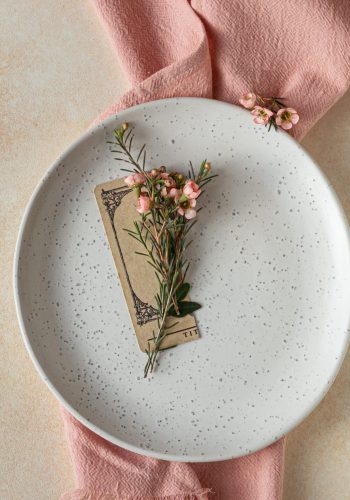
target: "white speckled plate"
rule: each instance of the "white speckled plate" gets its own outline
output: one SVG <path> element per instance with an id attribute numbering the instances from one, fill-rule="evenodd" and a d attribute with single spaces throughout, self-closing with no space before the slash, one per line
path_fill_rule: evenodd
<path id="1" fill-rule="evenodd" d="M 86 133 L 55 162 L 36 190 L 27 208 L 20 231 L 15 259 L 15 294 L 19 319 L 26 345 L 38 370 L 58 399 L 84 424 L 107 439 L 133 451 L 160 458 L 191 461 L 221 460 L 246 454 L 266 446 L 292 429 L 318 404 L 334 379 L 346 350 L 348 338 L 350 266 L 347 224 L 333 190 L 312 160 L 296 142 L 283 132 L 275 133 L 253 124 L 250 114 L 243 109 L 216 101 L 189 98 L 159 101 L 131 108 Z M 138 348 L 93 193 L 95 185 L 120 176 L 119 165 L 105 141 L 111 140 L 113 128 L 125 121 L 136 126 L 138 144 L 147 143 L 149 166 L 166 165 L 186 170 L 189 159 L 197 164 L 206 156 L 220 176 L 207 191 L 192 250 L 192 296 L 205 306 L 196 314 L 202 338 L 162 354 L 159 370 L 149 379 L 143 380 L 142 373 L 145 357 Z"/>

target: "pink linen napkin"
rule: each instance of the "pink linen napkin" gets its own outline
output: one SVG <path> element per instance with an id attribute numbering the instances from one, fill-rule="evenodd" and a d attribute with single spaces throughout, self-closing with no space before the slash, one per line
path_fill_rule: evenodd
<path id="1" fill-rule="evenodd" d="M 284 448 L 284 440 L 280 440 L 274 444 L 254 454 L 239 459 L 217 462 L 192 464 L 166 461 L 145 457 L 112 444 L 95 434 L 78 421 L 66 410 L 62 408 L 66 432 L 76 476 L 76 489 L 63 495 L 61 500 L 200 500 L 214 499 L 227 500 L 277 500 L 281 497 Z"/>
<path id="2" fill-rule="evenodd" d="M 119 60 L 130 80 L 132 87 L 118 102 L 99 117 L 98 121 L 120 110 L 142 102 L 168 97 L 179 96 L 211 97 L 237 104 L 240 96 L 245 90 L 254 90 L 263 95 L 272 95 L 287 98 L 286 104 L 297 108 L 301 121 L 292 132 L 299 140 L 309 129 L 347 90 L 350 80 L 350 2 L 346 0 L 295 0 L 291 2 L 279 0 L 192 0 L 95 0 L 94 4 L 107 28 L 117 50 Z M 281 497 L 284 441 L 280 441 L 252 455 L 238 459 L 213 463 L 189 464 L 156 460 L 127 451 L 104 440 L 86 428 L 63 409 L 66 432 L 76 473 L 77 489 L 64 495 L 64 500 L 196 499 L 217 498 L 223 500 L 277 500 Z"/>

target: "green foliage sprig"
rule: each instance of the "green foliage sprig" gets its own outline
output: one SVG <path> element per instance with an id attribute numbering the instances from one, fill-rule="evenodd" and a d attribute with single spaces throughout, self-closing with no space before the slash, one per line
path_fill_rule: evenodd
<path id="1" fill-rule="evenodd" d="M 203 160 L 196 174 L 191 162 L 187 177 L 178 172 L 168 172 L 164 166 L 146 171 L 146 149 L 144 144 L 134 157 L 132 148 L 134 132 L 126 123 L 114 131 L 116 149 L 111 150 L 119 155 L 115 159 L 128 163 L 131 167 L 123 170 L 129 173 L 125 180 L 126 184 L 134 190 L 137 198 L 136 210 L 141 214 L 141 220 L 135 220 L 132 228 L 125 229 L 130 236 L 139 242 L 142 251 L 135 252 L 146 259 L 147 264 L 153 268 L 159 287 L 155 297 L 157 313 L 157 329 L 153 331 L 153 338 L 146 350 L 147 360 L 144 370 L 144 378 L 153 371 L 157 357 L 169 330 L 176 326 L 177 322 L 169 322 L 168 317 L 180 318 L 192 313 L 202 306 L 196 302 L 185 300 L 190 290 L 190 284 L 185 280 L 190 265 L 185 252 L 191 243 L 188 238 L 190 232 L 196 223 L 197 210 L 197 200 L 204 192 L 203 188 L 216 176 L 211 174 L 211 164 Z"/>

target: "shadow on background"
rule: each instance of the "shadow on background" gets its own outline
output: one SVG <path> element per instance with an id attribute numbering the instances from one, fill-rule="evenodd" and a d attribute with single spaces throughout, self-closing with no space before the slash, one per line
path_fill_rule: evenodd
<path id="1" fill-rule="evenodd" d="M 350 351 L 349 351 L 335 382 L 325 398 L 317 408 L 299 427 L 289 434 L 287 443 L 283 500 L 316 500 L 323 499 L 350 500 L 350 475 L 349 471 L 350 457 Z M 332 184 L 350 221 L 350 90 L 322 119 L 305 137 L 302 144 L 317 162 Z"/>

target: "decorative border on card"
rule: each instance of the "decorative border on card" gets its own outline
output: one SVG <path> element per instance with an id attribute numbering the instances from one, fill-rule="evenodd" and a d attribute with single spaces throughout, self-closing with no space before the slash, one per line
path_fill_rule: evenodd
<path id="1" fill-rule="evenodd" d="M 157 312 L 154 307 L 146 302 L 143 302 L 136 294 L 132 286 L 129 274 L 126 267 L 122 250 L 119 241 L 116 228 L 114 222 L 115 211 L 121 204 L 123 197 L 132 191 L 132 189 L 121 187 L 108 190 L 101 190 L 101 198 L 109 216 L 122 264 L 125 272 L 126 278 L 131 294 L 134 305 L 136 320 L 137 318 L 137 324 L 142 325 L 157 319 Z"/>

